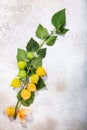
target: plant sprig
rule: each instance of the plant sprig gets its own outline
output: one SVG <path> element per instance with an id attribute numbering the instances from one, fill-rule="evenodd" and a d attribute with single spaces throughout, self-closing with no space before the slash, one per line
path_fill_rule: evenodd
<path id="1" fill-rule="evenodd" d="M 32 37 L 29 41 L 26 46 L 26 50 L 25 50 L 18 48 L 17 55 L 17 62 L 19 70 L 17 77 L 18 78 L 13 79 L 11 85 L 13 88 L 17 88 L 20 87 L 20 90 L 17 95 L 17 103 L 14 108 L 13 115 L 11 109 L 12 108 L 7 109 L 7 114 L 10 118 L 12 115 L 15 119 L 20 111 L 20 104 L 21 104 L 28 107 L 29 106 L 33 103 L 35 96 L 35 92 L 41 89 L 46 86 L 44 81 L 42 77 L 45 76 L 46 76 L 46 72 L 44 68 L 42 66 L 42 62 L 43 58 L 45 58 L 47 49 L 43 47 L 44 45 L 44 44 L 48 46 L 53 46 L 55 43 L 57 39 L 58 35 L 66 34 L 65 33 L 69 30 L 65 28 L 66 22 L 66 18 L 65 9 L 63 9 L 53 15 L 51 19 L 51 22 L 54 27 L 54 29 L 49 33 L 47 29 L 43 26 L 40 23 L 38 26 L 35 33 L 37 38 L 41 39 L 40 45 L 36 40 L 35 41 Z"/>

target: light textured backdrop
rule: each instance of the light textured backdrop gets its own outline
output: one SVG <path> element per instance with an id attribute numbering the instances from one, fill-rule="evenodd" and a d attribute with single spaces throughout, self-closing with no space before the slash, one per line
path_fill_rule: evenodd
<path id="1" fill-rule="evenodd" d="M 87 46 L 87 8 L 86 10 L 87 4 L 86 0 L 1 0 L 0 3 L 0 130 L 23 130 L 27 129 L 32 130 L 87 130 L 87 78 L 86 80 L 87 74 L 87 66 L 86 68 L 87 62 L 86 52 Z M 51 31 L 52 27 L 50 20 L 52 15 L 63 8 L 66 8 L 67 20 L 67 27 L 71 30 L 63 37 L 58 37 L 56 44 L 52 47 L 48 47 L 47 51 L 47 55 L 44 61 L 43 66 L 47 69 L 48 77 L 46 82 L 48 90 L 43 90 L 38 93 L 33 104 L 29 108 L 33 110 L 34 121 L 32 123 L 28 123 L 27 128 L 22 127 L 17 120 L 12 122 L 3 114 L 3 112 L 7 106 L 16 104 L 16 91 L 13 91 L 10 85 L 11 80 L 17 75 L 18 70 L 16 64 L 16 58 L 17 48 L 25 48 L 26 44 L 32 36 L 35 38 L 35 30 L 40 23 L 46 27 Z"/>

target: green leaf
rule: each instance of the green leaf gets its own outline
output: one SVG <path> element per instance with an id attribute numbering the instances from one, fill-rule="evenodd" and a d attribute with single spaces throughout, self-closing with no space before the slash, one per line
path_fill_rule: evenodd
<path id="1" fill-rule="evenodd" d="M 42 62 L 41 58 L 35 58 L 31 61 L 31 65 L 36 69 L 40 66 L 42 66 Z"/>
<path id="2" fill-rule="evenodd" d="M 46 55 L 46 48 L 42 48 L 44 49 L 40 49 L 37 54 L 38 54 L 38 55 L 41 59 L 45 57 Z"/>
<path id="3" fill-rule="evenodd" d="M 31 38 L 26 47 L 27 51 L 32 52 L 36 52 L 38 50 L 39 46 L 39 44 L 32 38 Z"/>
<path id="4" fill-rule="evenodd" d="M 50 46 L 54 45 L 57 38 L 57 36 L 48 36 L 50 37 L 46 40 L 46 44 L 49 46 Z"/>
<path id="5" fill-rule="evenodd" d="M 58 29 L 56 33 L 59 34 L 64 34 L 68 32 L 70 30 L 65 28 L 61 31 L 59 30 Z"/>
<path id="6" fill-rule="evenodd" d="M 62 32 L 62 34 L 64 34 L 70 30 L 65 28 L 64 28 Z"/>
<path id="7" fill-rule="evenodd" d="M 22 100 L 21 95 L 21 91 L 19 91 L 17 95 L 17 98 L 20 102 Z"/>
<path id="8" fill-rule="evenodd" d="M 27 100 L 23 100 L 21 101 L 22 105 L 27 106 L 29 106 L 33 103 L 35 95 L 34 93 L 31 93 L 31 97 Z"/>
<path id="9" fill-rule="evenodd" d="M 36 69 L 32 68 L 31 69 L 28 74 L 30 77 L 31 75 L 36 73 Z"/>
<path id="10" fill-rule="evenodd" d="M 48 37 L 48 32 L 46 28 L 44 28 L 40 23 L 36 30 L 36 36 L 40 39 L 44 39 L 47 35 Z"/>
<path id="11" fill-rule="evenodd" d="M 64 34 L 68 31 L 70 30 L 63 27 L 65 26 L 61 23 L 59 27 L 59 28 L 56 29 L 56 33 L 59 34 Z"/>
<path id="12" fill-rule="evenodd" d="M 40 77 L 38 82 L 36 86 L 37 88 L 37 90 L 39 90 L 45 87 L 46 86 L 42 78 Z"/>
<path id="13" fill-rule="evenodd" d="M 18 48 L 17 55 L 17 61 L 23 61 L 28 62 L 29 61 L 27 57 L 27 51 L 26 51 L 22 49 Z"/>
<path id="14" fill-rule="evenodd" d="M 61 10 L 53 15 L 53 16 L 51 20 L 52 24 L 56 27 L 54 28 L 59 28 L 59 27 L 61 24 L 61 22 L 64 26 L 66 24 L 66 20 L 65 9 Z"/>
<path id="15" fill-rule="evenodd" d="M 32 76 L 31 75 L 36 73 L 36 69 L 33 68 L 33 66 L 31 66 L 31 62 L 28 62 L 27 65 L 27 71 L 29 68 L 28 76 Z"/>

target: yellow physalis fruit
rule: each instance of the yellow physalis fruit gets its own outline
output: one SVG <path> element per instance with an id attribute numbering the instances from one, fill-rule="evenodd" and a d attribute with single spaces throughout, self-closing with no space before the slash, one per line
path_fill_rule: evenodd
<path id="1" fill-rule="evenodd" d="M 39 80 L 39 76 L 36 74 L 34 74 L 30 76 L 30 82 L 33 83 L 37 84 L 38 80 Z"/>
<path id="2" fill-rule="evenodd" d="M 15 108 L 11 106 L 7 108 L 6 111 L 5 111 L 8 116 L 9 117 L 13 117 L 15 113 Z"/>
<path id="3" fill-rule="evenodd" d="M 20 81 L 18 78 L 14 78 L 11 83 L 11 85 L 13 88 L 17 88 L 21 86 L 21 82 Z"/>
<path id="4" fill-rule="evenodd" d="M 27 118 L 25 117 L 31 113 L 31 111 L 27 109 L 20 109 L 17 114 L 18 118 L 21 122 L 25 122 L 27 120 L 24 118 Z"/>
<path id="5" fill-rule="evenodd" d="M 30 98 L 31 96 L 31 92 L 27 89 L 23 89 L 21 92 L 21 98 L 22 96 L 23 100 L 26 100 Z"/>
<path id="6" fill-rule="evenodd" d="M 19 69 L 22 70 L 20 69 L 25 69 L 27 65 L 28 64 L 24 61 L 19 61 L 18 64 L 17 64 Z"/>
<path id="7" fill-rule="evenodd" d="M 27 85 L 27 89 L 31 91 L 31 92 L 35 92 L 36 90 L 36 85 L 32 83 L 30 83 Z"/>
<path id="8" fill-rule="evenodd" d="M 44 68 L 42 67 L 38 67 L 36 71 L 36 74 L 39 76 L 45 76 L 46 74 L 46 72 Z"/>

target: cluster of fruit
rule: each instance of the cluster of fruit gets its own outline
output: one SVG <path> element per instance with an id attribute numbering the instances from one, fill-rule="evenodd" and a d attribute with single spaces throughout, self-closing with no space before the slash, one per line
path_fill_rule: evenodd
<path id="1" fill-rule="evenodd" d="M 26 100 L 30 98 L 31 96 L 31 92 L 35 92 L 37 88 L 36 85 L 38 83 L 39 77 L 46 76 L 46 72 L 44 68 L 42 67 L 38 67 L 35 74 L 32 74 L 29 78 L 29 83 L 25 84 L 24 88 L 21 90 L 21 96 L 23 100 Z M 14 78 L 11 83 L 11 86 L 15 88 L 17 88 L 21 86 L 21 79 L 25 79 L 27 77 L 27 73 L 25 69 L 26 69 L 27 65 L 28 64 L 24 61 L 19 61 L 18 64 L 19 71 L 18 76 L 20 78 Z M 33 57 L 33 55 L 28 55 L 29 59 L 32 59 Z"/>
<path id="2" fill-rule="evenodd" d="M 33 75 L 32 73 L 30 77 L 27 77 L 27 70 L 26 72 L 27 67 L 27 63 L 24 61 L 19 61 L 17 65 L 18 65 L 19 70 L 18 77 L 14 78 L 11 83 L 11 86 L 16 89 L 20 87 L 22 87 L 20 92 L 20 96 L 21 100 L 18 101 L 29 101 L 30 97 L 31 99 L 32 93 L 36 92 L 37 88 L 37 84 L 40 78 L 44 76 L 46 76 L 46 72 L 44 68 L 42 67 L 38 67 Z M 14 117 L 15 113 L 21 121 L 24 121 L 25 120 L 25 116 L 28 114 L 29 110 L 27 109 L 28 110 L 24 109 L 18 109 L 18 107 L 16 111 L 15 112 L 15 107 L 11 106 L 6 109 L 6 113 L 8 116 L 9 117 Z M 35 57 L 33 52 L 29 52 L 27 55 L 27 57 L 30 61 L 31 60 Z M 22 83 L 23 84 L 23 88 L 22 85 Z M 28 78 L 30 79 L 27 79 Z M 24 82 L 24 85 L 23 83 Z"/>

